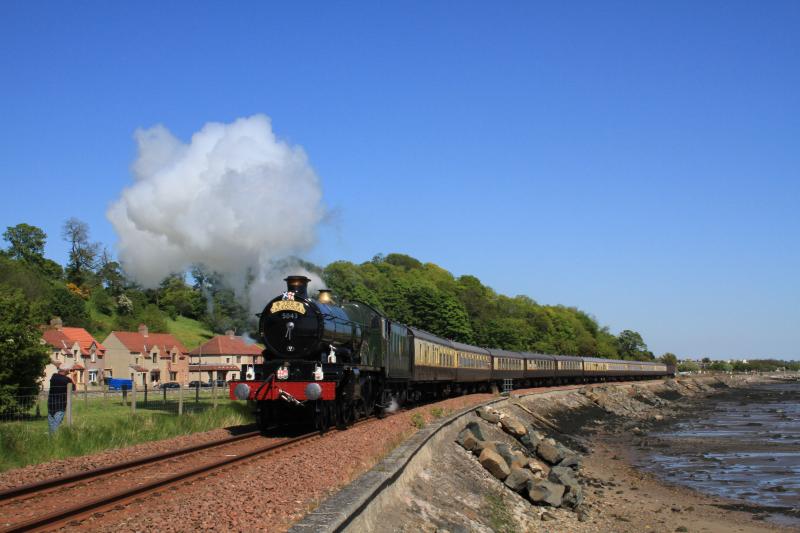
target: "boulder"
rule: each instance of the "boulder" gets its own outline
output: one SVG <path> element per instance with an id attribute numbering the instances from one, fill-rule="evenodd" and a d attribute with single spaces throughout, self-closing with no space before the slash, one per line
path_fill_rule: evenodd
<path id="1" fill-rule="evenodd" d="M 512 467 L 511 472 L 505 480 L 505 485 L 515 492 L 519 492 L 527 488 L 528 482 L 535 479 L 532 473 L 528 470 L 516 467 Z"/>
<path id="2" fill-rule="evenodd" d="M 479 442 L 470 431 L 467 436 L 463 440 L 462 445 L 467 451 L 472 451 Z"/>
<path id="3" fill-rule="evenodd" d="M 512 450 L 512 461 L 509 463 L 511 467 L 524 468 L 526 467 L 530 460 L 530 459 L 523 451 L 519 450 Z"/>
<path id="4" fill-rule="evenodd" d="M 496 452 L 495 443 L 490 441 L 479 440 L 476 444 L 472 451 L 475 455 L 479 456 L 485 449 L 489 449 Z"/>
<path id="5" fill-rule="evenodd" d="M 567 506 L 574 508 L 579 506 L 583 502 L 582 488 L 579 483 L 574 471 L 570 467 L 554 466 L 550 471 L 548 478 L 549 481 L 560 484 L 566 487 L 566 493 L 563 498 L 562 503 Z"/>
<path id="6" fill-rule="evenodd" d="M 481 407 L 476 410 L 477 415 L 488 422 L 494 424 L 500 422 L 500 416 L 496 413 L 487 409 L 486 407 Z"/>
<path id="7" fill-rule="evenodd" d="M 535 477 L 540 478 L 547 478 L 550 471 L 550 467 L 544 462 L 540 460 L 535 458 L 530 458 L 527 467 L 533 473 Z"/>
<path id="8" fill-rule="evenodd" d="M 566 467 L 570 467 L 575 469 L 579 468 L 581 464 L 582 458 L 579 454 L 570 452 L 570 453 L 565 454 L 564 458 L 558 463 L 558 466 Z"/>
<path id="9" fill-rule="evenodd" d="M 553 439 L 546 439 L 541 441 L 537 447 L 537 454 L 550 464 L 558 464 L 564 457 L 564 450 L 558 446 Z"/>
<path id="10" fill-rule="evenodd" d="M 504 459 L 496 452 L 486 447 L 480 454 L 479 459 L 480 464 L 494 476 L 500 480 L 504 480 L 510 475 L 510 468 Z"/>
<path id="11" fill-rule="evenodd" d="M 500 422 L 503 429 L 508 433 L 518 438 L 523 436 L 527 434 L 527 429 L 521 421 L 514 417 L 508 416 L 501 419 Z"/>
<path id="12" fill-rule="evenodd" d="M 480 426 L 476 421 L 472 421 L 467 424 L 466 429 L 473 433 L 477 440 L 481 441 L 485 439 L 482 433 Z"/>
<path id="13" fill-rule="evenodd" d="M 495 442 L 495 449 L 498 454 L 501 455 L 506 462 L 510 466 L 517 459 L 511 446 L 505 443 L 499 442 Z"/>
<path id="14" fill-rule="evenodd" d="M 560 507 L 566 487 L 562 485 L 545 480 L 534 480 L 528 483 L 527 489 L 530 500 L 535 503 L 545 503 L 555 507 Z"/>

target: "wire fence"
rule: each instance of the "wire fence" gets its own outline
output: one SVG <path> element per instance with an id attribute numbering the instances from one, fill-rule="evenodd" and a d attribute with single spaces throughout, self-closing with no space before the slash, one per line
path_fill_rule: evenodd
<path id="1" fill-rule="evenodd" d="M 46 389 L 17 390 L 12 393 L 0 391 L 0 423 L 13 422 L 34 422 L 46 419 L 49 411 L 65 411 L 64 422 L 69 424 L 74 420 L 81 418 L 120 416 L 127 416 L 138 413 L 158 413 L 179 415 L 213 409 L 220 405 L 230 402 L 227 388 L 219 387 L 181 387 L 152 389 L 139 386 L 132 389 L 112 390 L 106 387 L 91 389 L 79 385 L 69 394 L 52 394 Z"/>

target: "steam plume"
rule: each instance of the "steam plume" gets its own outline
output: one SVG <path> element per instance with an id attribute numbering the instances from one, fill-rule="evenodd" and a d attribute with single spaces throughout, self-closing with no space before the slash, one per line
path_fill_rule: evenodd
<path id="1" fill-rule="evenodd" d="M 154 287 L 170 273 L 185 271 L 191 264 L 202 263 L 211 270 L 219 272 L 241 297 L 248 286 L 252 306 L 257 308 L 264 303 L 268 290 L 273 295 L 281 290 L 280 277 L 290 272 L 301 273 L 280 259 L 308 250 L 315 242 L 317 225 L 325 214 L 319 181 L 302 147 L 291 145 L 275 136 L 268 116 L 256 115 L 227 124 L 208 123 L 185 145 L 161 125 L 145 130 L 137 130 L 138 156 L 132 167 L 134 182 L 110 208 L 107 214 L 119 237 L 118 249 L 120 261 L 127 274 L 146 287 Z"/>

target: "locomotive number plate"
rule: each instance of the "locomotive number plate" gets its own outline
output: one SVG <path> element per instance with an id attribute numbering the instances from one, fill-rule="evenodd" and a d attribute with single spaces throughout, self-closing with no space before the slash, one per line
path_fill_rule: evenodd
<path id="1" fill-rule="evenodd" d="M 275 313 L 283 311 L 293 311 L 301 314 L 305 314 L 306 310 L 304 306 L 301 301 L 285 300 L 282 300 L 273 302 L 270 308 L 270 313 Z"/>

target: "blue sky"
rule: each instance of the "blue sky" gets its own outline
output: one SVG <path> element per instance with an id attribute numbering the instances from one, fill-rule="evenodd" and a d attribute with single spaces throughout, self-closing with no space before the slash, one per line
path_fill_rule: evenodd
<path id="1" fill-rule="evenodd" d="M 526 294 L 543 303 L 563 303 L 589 311 L 613 331 L 636 329 L 657 354 L 670 350 L 682 356 L 800 356 L 800 32 L 800 2 L 523 2 L 319 3 L 302 6 L 259 3 L 0 2 L 0 181 L 0 229 L 23 221 L 43 228 L 49 235 L 47 255 L 63 263 L 67 249 L 59 237 L 62 221 L 74 215 L 90 223 L 93 238 L 113 247 L 116 237 L 104 211 L 131 181 L 129 167 L 136 155 L 133 131 L 161 123 L 184 141 L 209 121 L 227 122 L 261 112 L 271 117 L 276 134 L 305 148 L 322 182 L 325 202 L 332 212 L 309 259 L 322 264 L 339 258 L 361 263 L 377 253 L 403 252 L 461 274 L 473 274 L 503 294 Z"/>

